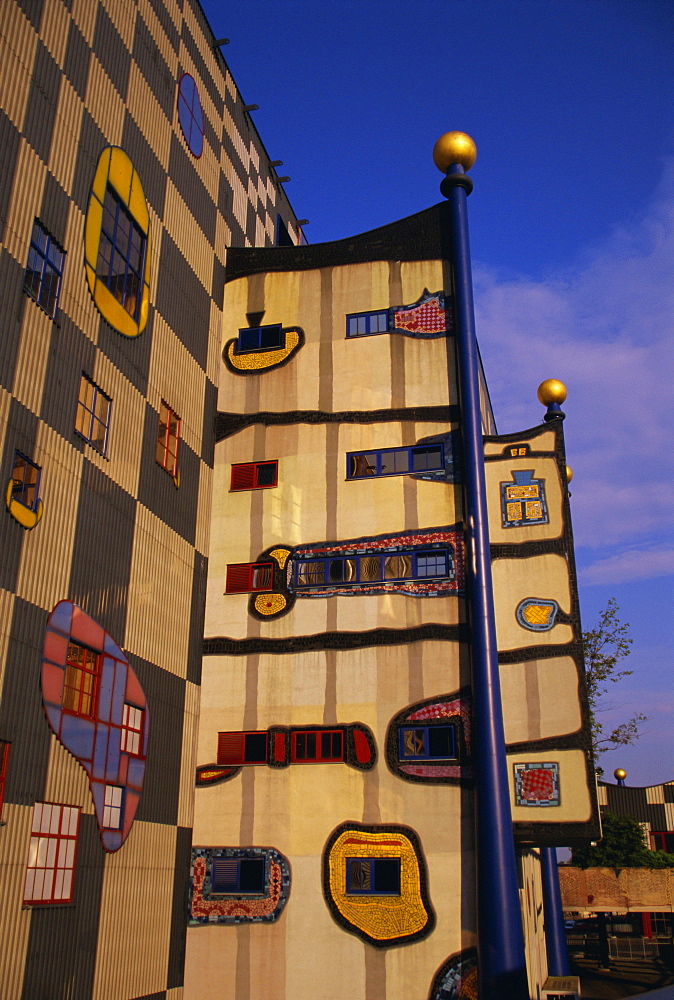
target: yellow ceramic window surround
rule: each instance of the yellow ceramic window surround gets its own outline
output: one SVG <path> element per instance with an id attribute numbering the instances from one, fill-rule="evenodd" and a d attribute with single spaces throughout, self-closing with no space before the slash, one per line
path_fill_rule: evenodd
<path id="1" fill-rule="evenodd" d="M 126 152 L 119 147 L 105 147 L 99 158 L 91 190 L 85 225 L 85 267 L 88 285 L 97 308 L 106 321 L 121 334 L 128 337 L 138 336 L 146 326 L 149 308 L 149 287 L 151 268 L 151 238 L 149 213 L 140 178 Z"/>
<path id="2" fill-rule="evenodd" d="M 42 501 L 39 497 L 39 489 L 41 470 L 42 469 L 17 450 L 14 457 L 13 473 L 6 490 L 6 506 L 12 516 L 24 527 L 29 529 L 34 527 L 42 517 L 43 509 Z"/>

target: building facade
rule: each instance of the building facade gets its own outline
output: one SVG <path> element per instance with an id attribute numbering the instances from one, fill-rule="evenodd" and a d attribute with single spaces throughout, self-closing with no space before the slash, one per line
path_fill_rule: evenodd
<path id="1" fill-rule="evenodd" d="M 443 204 L 360 237 L 309 247 L 231 250 L 227 263 L 198 749 L 185 997 L 205 996 L 213 982 L 226 1000 L 359 997 L 371 1000 L 476 996 L 475 842 L 491 831 L 474 829 L 473 754 L 480 727 L 472 712 L 470 611 L 465 587 L 470 549 L 466 522 L 452 261 L 446 238 L 448 205 Z M 498 437 L 483 376 L 480 399 L 508 773 L 530 994 L 538 997 L 547 975 L 539 847 L 581 842 L 597 833 L 594 773 L 589 761 L 579 622 L 561 418 L 522 432 Z"/>
<path id="2" fill-rule="evenodd" d="M 187 875 L 190 861 L 195 755 L 226 248 L 299 239 L 295 217 L 197 0 L 6 0 L 0 6 L 0 283 L 3 301 L 0 343 L 0 434 L 2 487 L 0 609 L 0 882 L 0 994 L 3 999 L 182 997 Z"/>

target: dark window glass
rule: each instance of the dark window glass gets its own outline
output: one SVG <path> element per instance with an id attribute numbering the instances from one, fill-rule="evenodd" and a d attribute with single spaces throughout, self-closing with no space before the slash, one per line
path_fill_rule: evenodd
<path id="1" fill-rule="evenodd" d="M 44 310 L 51 318 L 55 316 L 60 291 L 65 255 L 64 251 L 37 219 L 34 221 L 24 281 L 24 289 Z"/>
<path id="2" fill-rule="evenodd" d="M 400 858 L 384 858 L 368 859 L 348 858 L 346 862 L 347 866 L 347 893 L 354 894 L 400 895 Z"/>
<path id="3" fill-rule="evenodd" d="M 267 759 L 267 746 L 268 734 L 264 732 L 262 733 L 251 733 L 245 734 L 244 745 L 244 758 L 246 762 L 253 763 L 266 763 Z"/>
<path id="4" fill-rule="evenodd" d="M 238 352 L 241 353 L 272 350 L 282 348 L 285 341 L 281 325 L 276 324 L 262 327 L 239 329 Z"/>
<path id="5" fill-rule="evenodd" d="M 212 892 L 225 894 L 242 893 L 260 893 L 265 891 L 265 862 L 263 858 L 214 858 L 212 862 Z"/>
<path id="6" fill-rule="evenodd" d="M 417 446 L 406 448 L 384 449 L 377 451 L 347 454 L 347 480 L 375 476 L 399 475 L 409 473 L 419 473 L 442 470 L 444 466 L 444 452 L 442 444 L 430 446 Z"/>
<path id="7" fill-rule="evenodd" d="M 110 418 L 111 400 L 84 372 L 81 377 L 76 416 L 75 429 L 81 436 L 102 454 L 106 453 Z"/>
<path id="8" fill-rule="evenodd" d="M 185 73 L 181 78 L 179 85 L 178 98 L 178 115 L 181 128 L 186 142 L 191 152 L 198 159 L 202 155 L 204 134 L 203 114 L 197 86 L 192 76 Z"/>
<path id="9" fill-rule="evenodd" d="M 129 209 L 108 183 L 103 204 L 103 215 L 96 274 L 134 320 L 138 321 L 142 296 L 143 274 L 147 238 L 130 214 Z"/>

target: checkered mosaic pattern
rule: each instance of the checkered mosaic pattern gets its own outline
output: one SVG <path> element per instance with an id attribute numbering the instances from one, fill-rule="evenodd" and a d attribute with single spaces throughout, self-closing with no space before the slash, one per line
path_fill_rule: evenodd
<path id="1" fill-rule="evenodd" d="M 58 955 L 47 947 L 51 925 L 21 911 L 21 892 L 10 890 L 0 920 L 0 932 L 15 943 L 0 964 L 0 979 L 8 996 L 82 995 L 139 997 L 181 988 L 184 899 L 174 871 L 188 869 L 192 815 L 192 759 L 198 700 L 215 409 L 226 248 L 273 243 L 278 213 L 295 235 L 295 219 L 197 0 L 6 0 L 0 7 L 0 286 L 3 304 L 0 337 L 0 478 L 5 491 L 17 449 L 41 468 L 42 519 L 30 531 L 0 510 L 0 739 L 11 743 L 0 863 L 6 863 L 7 887 L 23 884 L 33 803 L 47 801 L 82 810 L 72 906 L 62 918 Z M 55 742 L 39 705 L 40 650 L 49 613 L 64 598 L 82 607 L 122 648 L 146 692 L 153 719 L 144 792 L 131 837 L 121 850 L 128 855 L 115 892 L 102 892 L 108 867 L 80 766 Z M 153 258 L 148 325 L 134 341 L 121 337 L 99 314 L 88 291 L 84 267 L 84 222 L 96 165 L 106 145 L 124 148 L 139 175 L 149 208 Z M 35 219 L 66 254 L 58 306 L 53 318 L 22 290 Z M 78 389 L 83 372 L 112 401 L 108 441 L 104 455 L 74 432 Z M 178 117 L 178 82 L 186 72 L 195 80 L 203 113 L 204 145 L 199 159 L 188 148 Z M 180 484 L 154 459 L 162 401 L 181 418 Z M 116 961 L 116 948 L 136 949 L 151 928 L 153 941 L 141 970 Z M 145 886 L 135 928 L 127 907 L 140 878 Z M 159 915 L 154 908 L 156 898 L 173 900 Z"/>
<path id="2" fill-rule="evenodd" d="M 544 763 L 519 763 L 514 765 L 515 783 L 515 798 L 517 806 L 558 806 L 560 802 L 559 777 L 559 764 L 555 762 Z"/>

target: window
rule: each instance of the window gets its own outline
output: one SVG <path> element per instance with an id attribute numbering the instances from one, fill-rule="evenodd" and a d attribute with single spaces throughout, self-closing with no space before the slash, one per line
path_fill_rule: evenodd
<path id="1" fill-rule="evenodd" d="M 276 487 L 278 480 L 278 460 L 268 462 L 248 463 L 232 465 L 232 470 L 230 491 L 238 491 Z"/>
<path id="2" fill-rule="evenodd" d="M 401 888 L 400 871 L 400 858 L 346 858 L 346 894 L 390 895 L 399 896 Z"/>
<path id="3" fill-rule="evenodd" d="M 177 473 L 178 454 L 180 431 L 180 419 L 168 405 L 162 401 L 160 406 L 158 436 L 156 448 L 156 461 L 171 475 L 175 477 Z"/>
<path id="4" fill-rule="evenodd" d="M 14 458 L 11 498 L 22 504 L 32 511 L 37 511 L 39 498 L 39 486 L 41 469 L 20 452 L 15 451 Z"/>
<path id="5" fill-rule="evenodd" d="M 34 221 L 24 282 L 24 289 L 42 308 L 51 318 L 55 316 L 60 290 L 65 254 L 61 247 L 37 219 Z"/>
<path id="6" fill-rule="evenodd" d="M 217 765 L 222 766 L 240 766 L 244 764 L 266 764 L 268 759 L 268 734 L 265 730 L 260 732 L 227 732 L 218 734 Z"/>
<path id="7" fill-rule="evenodd" d="M 674 831 L 669 832 L 650 832 L 650 845 L 652 850 L 660 850 L 669 853 L 674 853 Z"/>
<path id="8" fill-rule="evenodd" d="M 455 726 L 437 725 L 435 726 L 401 727 L 399 733 L 400 758 L 406 760 L 410 759 L 421 760 L 457 760 L 456 745 L 456 733 Z"/>
<path id="9" fill-rule="evenodd" d="M 421 473 L 444 469 L 444 450 L 442 444 L 436 445 L 426 445 L 347 454 L 347 479 L 352 479 L 379 476 L 398 475 L 408 473 Z"/>
<path id="10" fill-rule="evenodd" d="M 103 206 L 103 216 L 96 269 L 97 278 L 103 282 L 129 315 L 137 322 L 139 317 L 143 279 L 146 238 L 136 223 L 127 207 L 110 184 L 107 185 Z"/>
<path id="11" fill-rule="evenodd" d="M 388 310 L 378 311 L 347 315 L 346 322 L 346 333 L 347 337 L 352 337 L 372 335 L 388 332 Z"/>
<path id="12" fill-rule="evenodd" d="M 85 647 L 71 641 L 68 644 L 64 684 L 62 698 L 62 706 L 64 710 L 85 718 L 93 718 L 95 707 L 98 672 L 98 657 L 96 653 Z"/>
<path id="13" fill-rule="evenodd" d="M 104 319 L 123 336 L 136 337 L 145 329 L 149 313 L 149 290 L 151 266 L 151 233 L 149 212 L 140 178 L 126 152 L 118 146 L 107 146 L 100 154 L 91 190 L 85 223 L 85 268 L 88 286 L 95 304 Z"/>
<path id="14" fill-rule="evenodd" d="M 192 154 L 197 158 L 201 156 L 203 148 L 204 131 L 202 110 L 197 86 L 192 76 L 186 73 L 180 79 L 178 95 L 178 115 L 181 128 L 186 142 Z"/>
<path id="15" fill-rule="evenodd" d="M 0 813 L 1 813 L 4 800 L 5 786 L 8 763 L 10 747 L 10 743 L 4 740 L 0 740 Z"/>
<path id="16" fill-rule="evenodd" d="M 353 585 L 409 579 L 454 578 L 454 559 L 448 548 L 427 551 L 408 550 L 393 554 L 374 554 L 318 559 L 294 560 L 294 581 L 297 588 L 336 585 Z"/>
<path id="17" fill-rule="evenodd" d="M 119 786 L 109 785 L 105 785 L 104 795 L 103 828 L 118 830 L 121 826 L 124 789 Z"/>
<path id="18" fill-rule="evenodd" d="M 111 406 L 111 400 L 86 374 L 82 373 L 80 384 L 75 425 L 76 432 L 102 454 L 106 455 Z"/>
<path id="19" fill-rule="evenodd" d="M 23 902 L 32 904 L 63 903 L 72 901 L 73 880 L 80 813 L 80 809 L 76 807 L 37 802 L 34 806 Z"/>
<path id="20" fill-rule="evenodd" d="M 237 350 L 239 354 L 243 353 L 276 350 L 285 347 L 285 338 L 280 324 L 240 329 L 238 339 Z"/>
<path id="21" fill-rule="evenodd" d="M 306 731 L 293 731 L 291 741 L 291 762 L 297 762 L 340 762 L 344 760 L 344 745 L 343 732 L 338 730 L 310 730 Z"/>
<path id="22" fill-rule="evenodd" d="M 263 894 L 265 890 L 265 858 L 228 858 L 218 857 L 212 859 L 211 888 L 212 893 L 232 894 L 236 893 L 249 894 Z"/>
<path id="23" fill-rule="evenodd" d="M 140 756 L 142 752 L 142 747 L 141 740 L 143 728 L 143 710 L 135 707 L 127 703 L 123 704 L 121 740 L 120 745 L 122 751 L 136 756 Z"/>
<path id="24" fill-rule="evenodd" d="M 231 594 L 236 593 L 267 592 L 273 590 L 274 568 L 273 563 L 249 563 L 247 564 L 228 564 L 227 571 L 225 593 Z"/>

